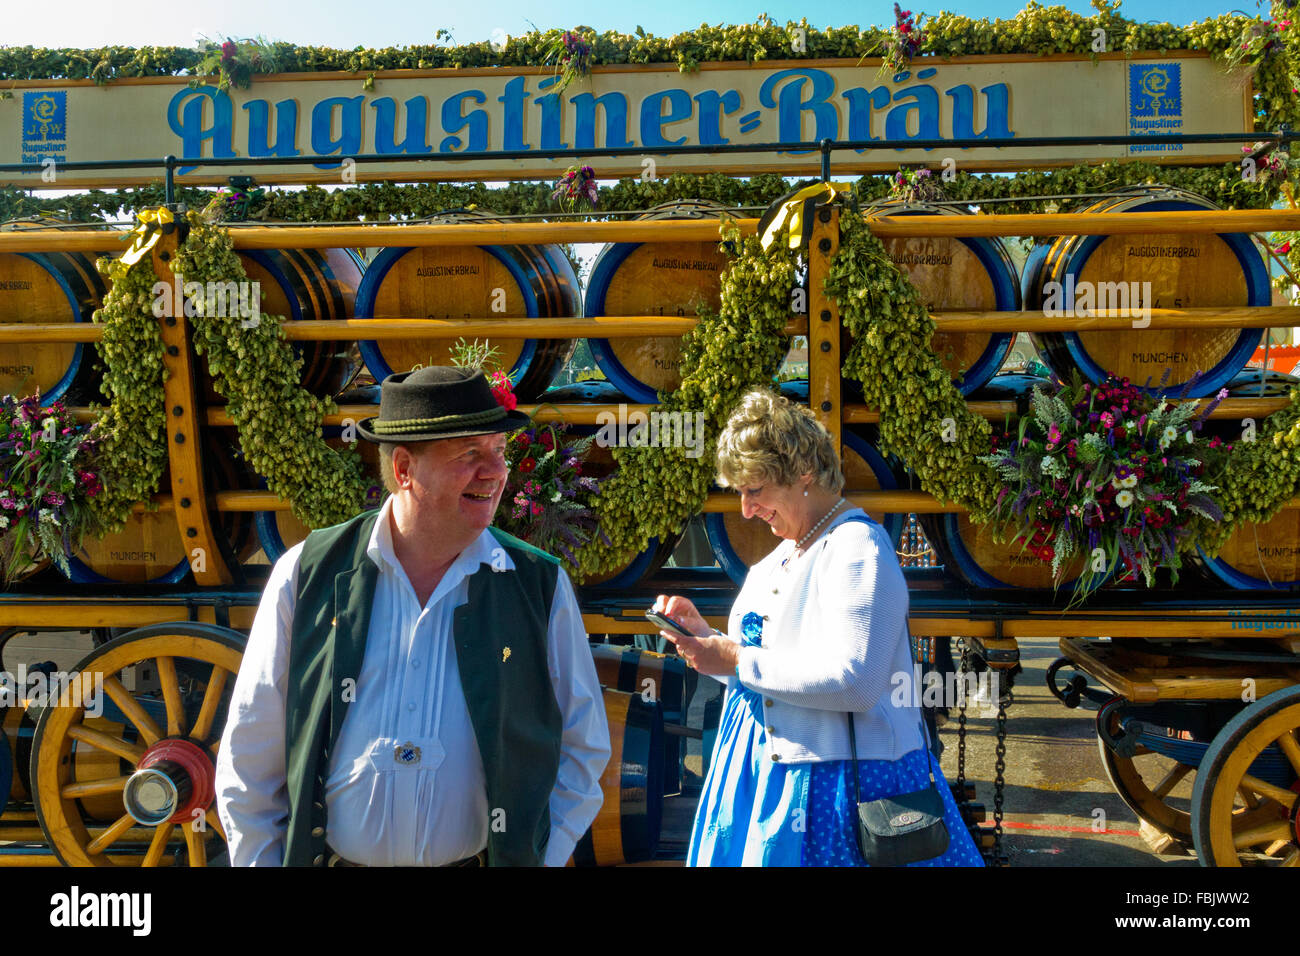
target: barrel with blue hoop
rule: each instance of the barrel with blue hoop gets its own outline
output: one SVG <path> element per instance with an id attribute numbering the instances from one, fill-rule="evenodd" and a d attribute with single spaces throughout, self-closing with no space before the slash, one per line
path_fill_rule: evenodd
<path id="1" fill-rule="evenodd" d="M 636 554 L 621 568 L 585 577 L 580 583 L 585 588 L 597 588 L 607 590 L 633 588 L 659 570 L 671 555 L 681 538 L 679 533 L 649 539 L 644 549 Z M 556 405 L 586 404 L 610 406 L 611 412 L 617 419 L 620 405 L 628 404 L 628 397 L 610 382 L 603 380 L 589 380 L 549 390 L 541 397 L 542 403 Z M 618 468 L 612 456 L 614 444 L 598 440 L 591 443 L 584 466 L 585 473 L 601 480 L 608 477 Z M 572 425 L 568 427 L 574 435 L 585 436 L 599 433 L 596 425 Z"/>
<path id="2" fill-rule="evenodd" d="M 584 310 L 585 316 L 668 316 L 695 317 L 700 305 L 716 310 L 720 303 L 721 276 L 728 262 L 716 241 L 617 243 L 604 246 L 593 264 L 586 291 Z M 659 392 L 669 393 L 680 385 L 681 336 L 648 336 L 638 338 L 589 339 L 592 355 L 608 380 L 634 403 L 657 403 Z M 719 219 L 727 208 L 708 200 L 680 200 L 653 207 L 637 219 Z"/>
<path id="3" fill-rule="evenodd" d="M 706 515 L 705 524 L 714 554 L 722 568 L 735 583 L 743 584 L 749 568 L 768 555 L 780 542 L 766 523 L 757 518 L 746 519 L 740 512 L 714 512 Z M 842 468 L 846 482 L 843 494 L 871 490 L 891 490 L 899 488 L 898 469 L 879 452 L 873 443 L 874 429 L 863 428 L 859 431 L 845 430 L 842 435 L 843 443 Z M 897 549 L 906 515 L 897 513 L 887 514 L 868 511 L 868 515 L 884 527 Z"/>
<path id="4" fill-rule="evenodd" d="M 106 295 L 106 284 L 95 268 L 94 255 L 57 251 L 0 253 L 0 324 L 42 324 L 90 321 Z M 91 346 L 85 343 L 48 342 L 42 343 L 0 342 L 0 394 L 22 397 L 38 392 L 45 404 L 61 399 L 70 402 L 97 399 L 99 374 Z M 54 230 L 59 221 L 36 217 L 2 224 L 0 231 Z M 105 249 L 118 245 L 117 235 L 106 234 Z"/>
<path id="5" fill-rule="evenodd" d="M 915 285 L 928 311 L 1021 311 L 1020 278 L 1004 239 L 997 237 L 896 237 L 881 240 L 892 262 Z M 995 376 L 1007 359 L 1014 344 L 1014 332 L 976 333 L 935 332 L 929 345 L 953 377 L 962 395 L 969 395 Z M 908 203 L 893 201 L 874 204 L 863 211 L 869 219 L 898 216 L 963 214 L 963 210 L 917 202 Z"/>
<path id="6" fill-rule="evenodd" d="M 261 547 L 261 554 L 250 558 L 249 564 L 269 563 L 273 565 L 289 549 L 306 538 L 310 531 L 290 510 L 256 512 L 255 516 L 256 538 Z M 325 426 L 322 433 L 326 444 L 338 451 L 355 450 L 361 457 L 363 471 L 368 480 L 364 508 L 370 509 L 381 506 L 385 492 L 380 473 L 381 463 L 378 444 L 366 441 L 347 442 L 344 437 L 344 430 L 338 426 Z"/>
<path id="7" fill-rule="evenodd" d="M 572 264 L 559 245 L 466 245 L 460 246 L 394 247 L 381 251 L 367 267 L 356 297 L 356 317 L 428 319 L 573 317 L 581 312 L 578 280 Z M 499 350 L 499 365 L 508 371 L 520 401 L 532 402 L 545 390 L 574 349 L 572 339 L 526 339 L 491 336 L 488 341 Z M 358 345 L 367 368 L 377 382 L 396 372 L 433 364 L 450 364 L 450 352 L 457 337 L 437 339 L 362 341 Z M 433 223 L 496 222 L 490 216 L 470 211 L 452 210 L 432 218 Z"/>
<path id="8" fill-rule="evenodd" d="M 1198 546 L 1194 560 L 1208 577 L 1209 582 L 1240 590 L 1267 590 L 1290 591 L 1300 590 L 1300 509 L 1283 508 L 1270 520 L 1260 523 L 1243 523 L 1233 531 L 1215 557 L 1211 557 Z M 1300 378 L 1282 372 L 1247 369 L 1238 374 L 1228 385 L 1229 398 L 1287 397 L 1300 383 Z M 1243 422 L 1235 419 L 1210 419 L 1204 427 L 1231 445 L 1243 440 Z"/>
<path id="9" fill-rule="evenodd" d="M 288 321 L 346 320 L 354 317 L 354 306 L 364 267 L 360 256 L 350 248 L 302 249 L 241 249 L 238 254 L 249 282 L 257 282 L 259 314 L 284 316 Z M 300 385 L 316 396 L 334 396 L 359 372 L 360 362 L 353 356 L 354 344 L 351 340 L 319 341 L 291 341 L 294 354 L 302 360 Z M 223 402 L 206 375 L 206 367 L 200 363 L 204 377 L 207 403 L 214 405 Z"/>
<path id="10" fill-rule="evenodd" d="M 661 831 L 663 804 L 662 761 L 663 713 L 659 701 L 647 702 L 641 695 L 605 688 L 602 693 L 612 752 L 600 781 L 604 798 L 595 820 L 573 850 L 573 862 L 579 866 L 602 866 L 628 862 L 643 862 L 654 857 Z"/>
<path id="11" fill-rule="evenodd" d="M 131 584 L 171 585 L 185 581 L 197 559 L 181 535 L 175 513 L 168 511 L 144 511 L 128 515 L 122 530 L 97 539 L 87 536 L 78 551 L 68 556 L 69 580 L 86 584 L 124 583 Z M 203 437 L 203 463 L 208 495 L 227 490 L 255 490 L 260 480 L 244 457 L 233 428 L 207 428 Z M 241 512 L 223 512 L 214 519 L 214 530 L 236 564 L 246 560 L 256 551 L 253 514 Z M 159 491 L 170 491 L 169 467 L 160 478 Z"/>
<path id="12" fill-rule="evenodd" d="M 1139 324 L 1146 308 L 1164 308 L 1269 306 L 1272 300 L 1268 270 L 1252 236 L 1242 233 L 1201 234 L 1154 234 L 1060 236 L 1034 247 L 1022 273 L 1025 309 L 1053 314 L 1058 307 L 1067 327 L 1075 310 L 1109 307 L 1129 310 Z M 1171 372 L 1161 392 L 1175 395 L 1199 373 L 1187 396 L 1204 398 L 1226 385 L 1244 367 L 1260 341 L 1261 330 L 1220 328 L 1152 329 L 1137 327 L 1075 332 L 1035 332 L 1030 335 L 1049 366 L 1065 379 L 1074 368 L 1093 383 L 1112 373 L 1135 384 L 1155 391 L 1168 368 Z M 1161 186 L 1146 186 L 1090 204 L 1078 212 L 1103 213 L 1212 210 L 1220 208 L 1207 199 L 1185 191 Z"/>

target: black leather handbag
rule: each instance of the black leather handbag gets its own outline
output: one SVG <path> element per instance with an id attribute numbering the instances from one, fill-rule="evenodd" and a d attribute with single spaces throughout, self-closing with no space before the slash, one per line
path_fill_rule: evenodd
<path id="1" fill-rule="evenodd" d="M 857 821 L 856 833 L 860 852 L 871 867 L 900 866 L 936 857 L 944 853 L 949 845 L 949 834 L 943 819 L 945 807 L 931 768 L 929 787 L 914 792 L 865 802 L 861 800 L 858 764 L 853 714 L 846 714 L 853 757 L 853 776 Z M 922 727 L 928 761 L 933 759 L 929 746 L 928 730 L 922 719 Z"/>

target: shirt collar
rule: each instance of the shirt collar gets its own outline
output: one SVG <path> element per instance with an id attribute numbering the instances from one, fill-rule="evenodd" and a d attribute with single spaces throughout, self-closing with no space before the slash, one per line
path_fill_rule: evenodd
<path id="1" fill-rule="evenodd" d="M 476 572 L 481 564 L 486 564 L 495 569 L 514 571 L 515 564 L 508 551 L 499 545 L 489 529 L 484 529 L 482 533 L 461 552 L 449 567 L 435 593 L 444 593 L 447 587 L 454 586 L 461 578 L 469 576 Z M 386 570 L 400 572 L 405 578 L 405 571 L 396 557 L 392 540 L 391 515 L 394 499 L 391 494 L 385 498 L 370 536 L 366 553 L 382 572 Z"/>

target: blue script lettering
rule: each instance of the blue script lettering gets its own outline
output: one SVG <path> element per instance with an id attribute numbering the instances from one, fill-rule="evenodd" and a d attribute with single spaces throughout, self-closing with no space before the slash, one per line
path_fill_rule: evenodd
<path id="1" fill-rule="evenodd" d="M 167 119 L 170 130 L 182 139 L 182 157 L 199 157 L 204 155 L 203 144 L 206 139 L 211 141 L 213 157 L 233 157 L 232 137 L 233 113 L 231 100 L 227 94 L 213 87 L 186 88 L 174 94 L 168 104 Z M 212 102 L 213 123 L 204 127 L 204 107 L 206 99 Z M 178 168 L 178 173 L 183 175 L 197 167 Z"/>

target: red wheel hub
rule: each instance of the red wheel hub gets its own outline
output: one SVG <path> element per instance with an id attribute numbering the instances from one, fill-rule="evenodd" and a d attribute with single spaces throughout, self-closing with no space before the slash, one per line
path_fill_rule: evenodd
<path id="1" fill-rule="evenodd" d="M 210 755 L 191 740 L 179 738 L 166 738 L 149 747 L 125 787 L 123 797 L 128 813 L 141 824 L 156 826 L 164 822 L 189 823 L 195 818 L 195 811 L 206 811 L 215 798 L 215 767 Z"/>

